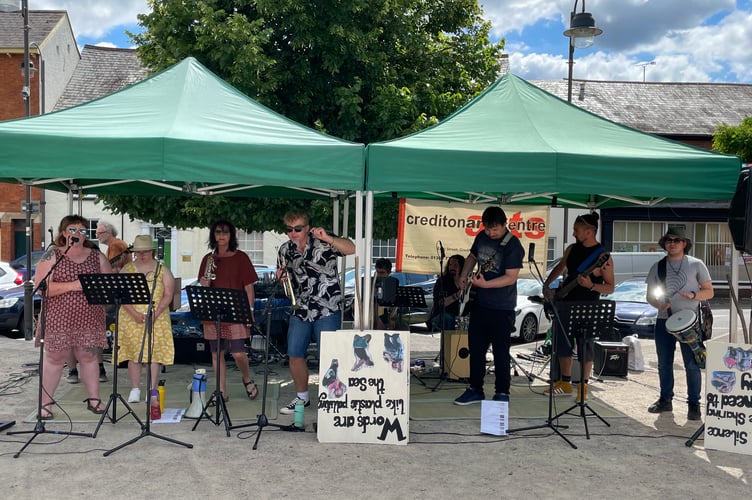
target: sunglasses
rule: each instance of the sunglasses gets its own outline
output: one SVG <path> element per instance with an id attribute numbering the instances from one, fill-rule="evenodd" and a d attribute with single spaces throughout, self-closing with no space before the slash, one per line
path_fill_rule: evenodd
<path id="1" fill-rule="evenodd" d="M 230 234 L 230 230 L 228 230 L 216 229 L 215 231 L 214 229 L 214 234 Z"/>
<path id="2" fill-rule="evenodd" d="M 79 233 L 83 235 L 87 235 L 88 233 L 88 229 L 84 228 L 77 228 L 71 227 L 67 229 L 70 234 L 74 234 Z"/>
<path id="3" fill-rule="evenodd" d="M 289 233 L 294 231 L 295 233 L 299 233 L 308 225 L 298 225 L 293 227 L 291 226 L 286 226 L 286 232 Z"/>
<path id="4" fill-rule="evenodd" d="M 684 241 L 684 239 L 680 238 L 666 238 L 665 241 L 665 243 L 679 243 Z"/>

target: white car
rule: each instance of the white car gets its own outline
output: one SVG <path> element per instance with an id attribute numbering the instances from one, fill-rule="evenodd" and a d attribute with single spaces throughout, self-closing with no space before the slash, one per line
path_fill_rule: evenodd
<path id="1" fill-rule="evenodd" d="M 515 311 L 516 315 L 516 319 L 515 323 L 516 331 L 512 333 L 512 337 L 519 337 L 522 342 L 531 342 L 535 340 L 538 335 L 546 333 L 551 326 L 551 322 L 547 317 L 545 313 L 543 304 L 539 301 L 534 302 L 529 300 L 529 297 L 542 297 L 542 286 L 537 280 L 520 278 L 517 282 L 517 306 Z"/>
<path id="2" fill-rule="evenodd" d="M 23 276 L 11 266 L 9 262 L 0 261 L 0 290 L 3 290 L 21 285 L 23 284 L 24 280 Z"/>

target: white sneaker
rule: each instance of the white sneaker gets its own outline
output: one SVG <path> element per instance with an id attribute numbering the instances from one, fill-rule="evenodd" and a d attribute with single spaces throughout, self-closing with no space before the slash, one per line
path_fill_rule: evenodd
<path id="1" fill-rule="evenodd" d="M 140 398 L 141 394 L 139 388 L 132 388 L 129 395 L 127 402 L 130 403 L 135 403 L 140 402 Z"/>

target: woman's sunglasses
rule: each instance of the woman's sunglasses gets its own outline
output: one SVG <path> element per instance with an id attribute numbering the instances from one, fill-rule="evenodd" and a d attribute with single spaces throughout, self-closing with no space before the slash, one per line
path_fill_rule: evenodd
<path id="1" fill-rule="evenodd" d="M 77 228 L 71 227 L 67 229 L 70 234 L 74 234 L 78 233 L 83 235 L 87 235 L 88 233 L 88 229 L 84 228 Z"/>

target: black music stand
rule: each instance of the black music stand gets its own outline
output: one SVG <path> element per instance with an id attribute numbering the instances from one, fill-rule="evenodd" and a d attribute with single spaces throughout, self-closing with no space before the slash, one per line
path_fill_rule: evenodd
<path id="1" fill-rule="evenodd" d="M 118 391 L 118 354 L 119 346 L 118 342 L 120 306 L 124 304 L 149 304 L 150 294 L 147 282 L 143 274 L 83 274 L 78 277 L 82 285 L 82 290 L 89 304 L 96 305 L 115 305 L 115 328 L 113 338 L 113 364 L 115 368 L 113 376 L 113 388 L 105 408 L 96 427 L 92 437 L 96 438 L 99 430 L 105 418 L 109 418 L 111 423 L 116 423 L 129 415 L 133 416 L 140 426 L 144 424 Z M 116 414 L 117 400 L 122 402 L 123 406 L 128 410 L 125 414 L 118 418 Z M 108 414 L 112 408 L 112 415 Z"/>
<path id="2" fill-rule="evenodd" d="M 585 350 L 587 342 L 592 343 L 598 334 L 613 327 L 615 308 L 615 302 L 608 300 L 600 300 L 589 302 L 565 302 L 561 304 L 568 308 L 568 330 L 577 343 L 577 350 L 580 367 L 580 379 L 579 383 L 582 387 L 582 393 L 579 401 L 567 409 L 553 417 L 555 419 L 579 407 L 579 414 L 583 419 L 587 439 L 590 439 L 587 421 L 586 409 L 607 426 L 611 427 L 609 423 L 589 406 L 584 396 L 585 364 Z"/>
<path id="3" fill-rule="evenodd" d="M 222 323 L 239 323 L 248 325 L 252 323 L 248 298 L 245 290 L 241 289 L 217 288 L 194 286 L 185 287 L 191 312 L 194 319 L 215 322 L 217 335 L 217 346 L 215 374 L 216 380 L 215 390 L 204 406 L 201 415 L 192 428 L 194 431 L 205 416 L 217 426 L 224 421 L 227 437 L 229 437 L 232 424 L 220 387 L 221 365 L 219 357 L 222 348 L 221 327 Z M 207 409 L 214 404 L 216 409 L 214 421 L 208 416 Z"/>

